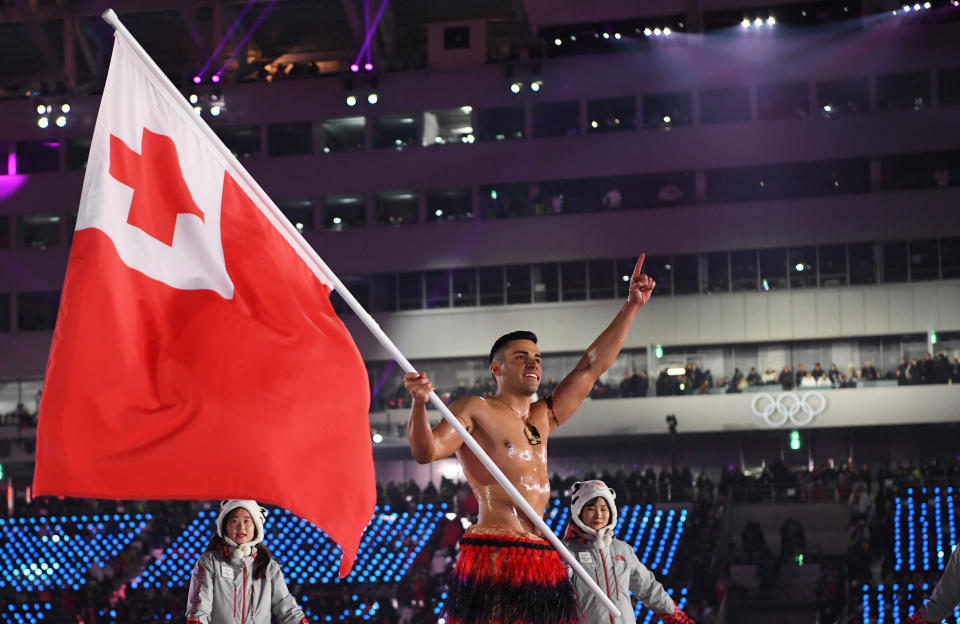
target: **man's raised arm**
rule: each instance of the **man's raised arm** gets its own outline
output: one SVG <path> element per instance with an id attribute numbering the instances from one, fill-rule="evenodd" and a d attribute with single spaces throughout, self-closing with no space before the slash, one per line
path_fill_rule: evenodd
<path id="1" fill-rule="evenodd" d="M 447 457 L 459 449 L 463 441 L 450 424 L 443 419 L 435 429 L 431 428 L 427 414 L 426 405 L 434 388 L 424 372 L 405 374 L 404 379 L 405 386 L 411 395 L 412 401 L 411 413 L 408 425 L 408 436 L 413 457 L 419 464 L 425 464 Z M 462 423 L 468 432 L 472 432 L 472 423 L 469 417 L 460 413 L 472 397 L 464 397 L 450 405 L 450 410 Z"/>
<path id="2" fill-rule="evenodd" d="M 559 383 L 552 396 L 551 430 L 556 428 L 571 417 L 591 391 L 596 381 L 615 361 L 623 345 L 639 309 L 649 301 L 656 282 L 641 270 L 646 255 L 641 253 L 631 277 L 628 298 L 611 323 L 586 350 L 573 370 Z"/>

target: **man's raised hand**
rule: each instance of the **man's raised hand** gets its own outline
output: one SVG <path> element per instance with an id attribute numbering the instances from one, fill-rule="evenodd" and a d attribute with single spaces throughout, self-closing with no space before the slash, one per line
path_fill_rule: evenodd
<path id="1" fill-rule="evenodd" d="M 654 280 L 649 276 L 642 272 L 642 268 L 645 258 L 645 253 L 641 253 L 631 277 L 628 295 L 628 302 L 642 306 L 648 302 L 656 285 Z"/>

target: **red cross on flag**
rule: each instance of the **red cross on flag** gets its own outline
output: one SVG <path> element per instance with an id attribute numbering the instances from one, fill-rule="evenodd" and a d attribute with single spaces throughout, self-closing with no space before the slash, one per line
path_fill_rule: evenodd
<path id="1" fill-rule="evenodd" d="M 334 313 L 329 298 L 333 278 L 278 210 L 206 127 L 197 122 L 190 107 L 135 44 L 118 33 L 92 141 L 74 238 L 41 401 L 34 489 L 36 494 L 125 499 L 253 499 L 282 506 L 322 528 L 343 549 L 342 576 L 350 570 L 362 532 L 374 512 L 375 488 L 368 412 L 369 392 L 366 370 L 351 336 Z"/>

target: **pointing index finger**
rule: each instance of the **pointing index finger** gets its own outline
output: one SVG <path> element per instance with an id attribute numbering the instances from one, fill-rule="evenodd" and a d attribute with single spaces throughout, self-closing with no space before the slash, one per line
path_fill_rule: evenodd
<path id="1" fill-rule="evenodd" d="M 640 255 L 634 270 L 633 275 L 634 278 L 638 278 L 642 273 L 642 268 L 645 258 L 645 253 L 642 252 Z"/>

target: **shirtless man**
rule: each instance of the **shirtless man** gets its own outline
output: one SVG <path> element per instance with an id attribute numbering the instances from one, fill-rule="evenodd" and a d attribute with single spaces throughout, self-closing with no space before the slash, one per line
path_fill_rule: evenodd
<path id="1" fill-rule="evenodd" d="M 565 566 L 556 553 L 446 421 L 431 429 L 425 407 L 433 387 L 424 372 L 407 374 L 404 382 L 413 399 L 408 434 L 414 459 L 423 465 L 456 453 L 468 481 L 479 502 L 479 520 L 463 538 L 447 605 L 447 624 L 477 624 L 485 622 L 576 622 L 577 605 Z M 467 396 L 451 404 L 450 410 L 535 510 L 542 515 L 550 496 L 546 446 L 548 435 L 570 418 L 590 392 L 597 378 L 613 364 L 640 308 L 649 300 L 656 282 L 641 271 L 645 255 L 641 254 L 631 278 L 628 299 L 610 324 L 587 349 L 573 370 L 559 383 L 552 395 L 530 403 L 541 382 L 541 355 L 533 332 L 513 332 L 498 339 L 490 352 L 490 371 L 497 383 L 497 394 L 492 399 Z M 526 599 L 517 600 L 518 583 Z"/>

